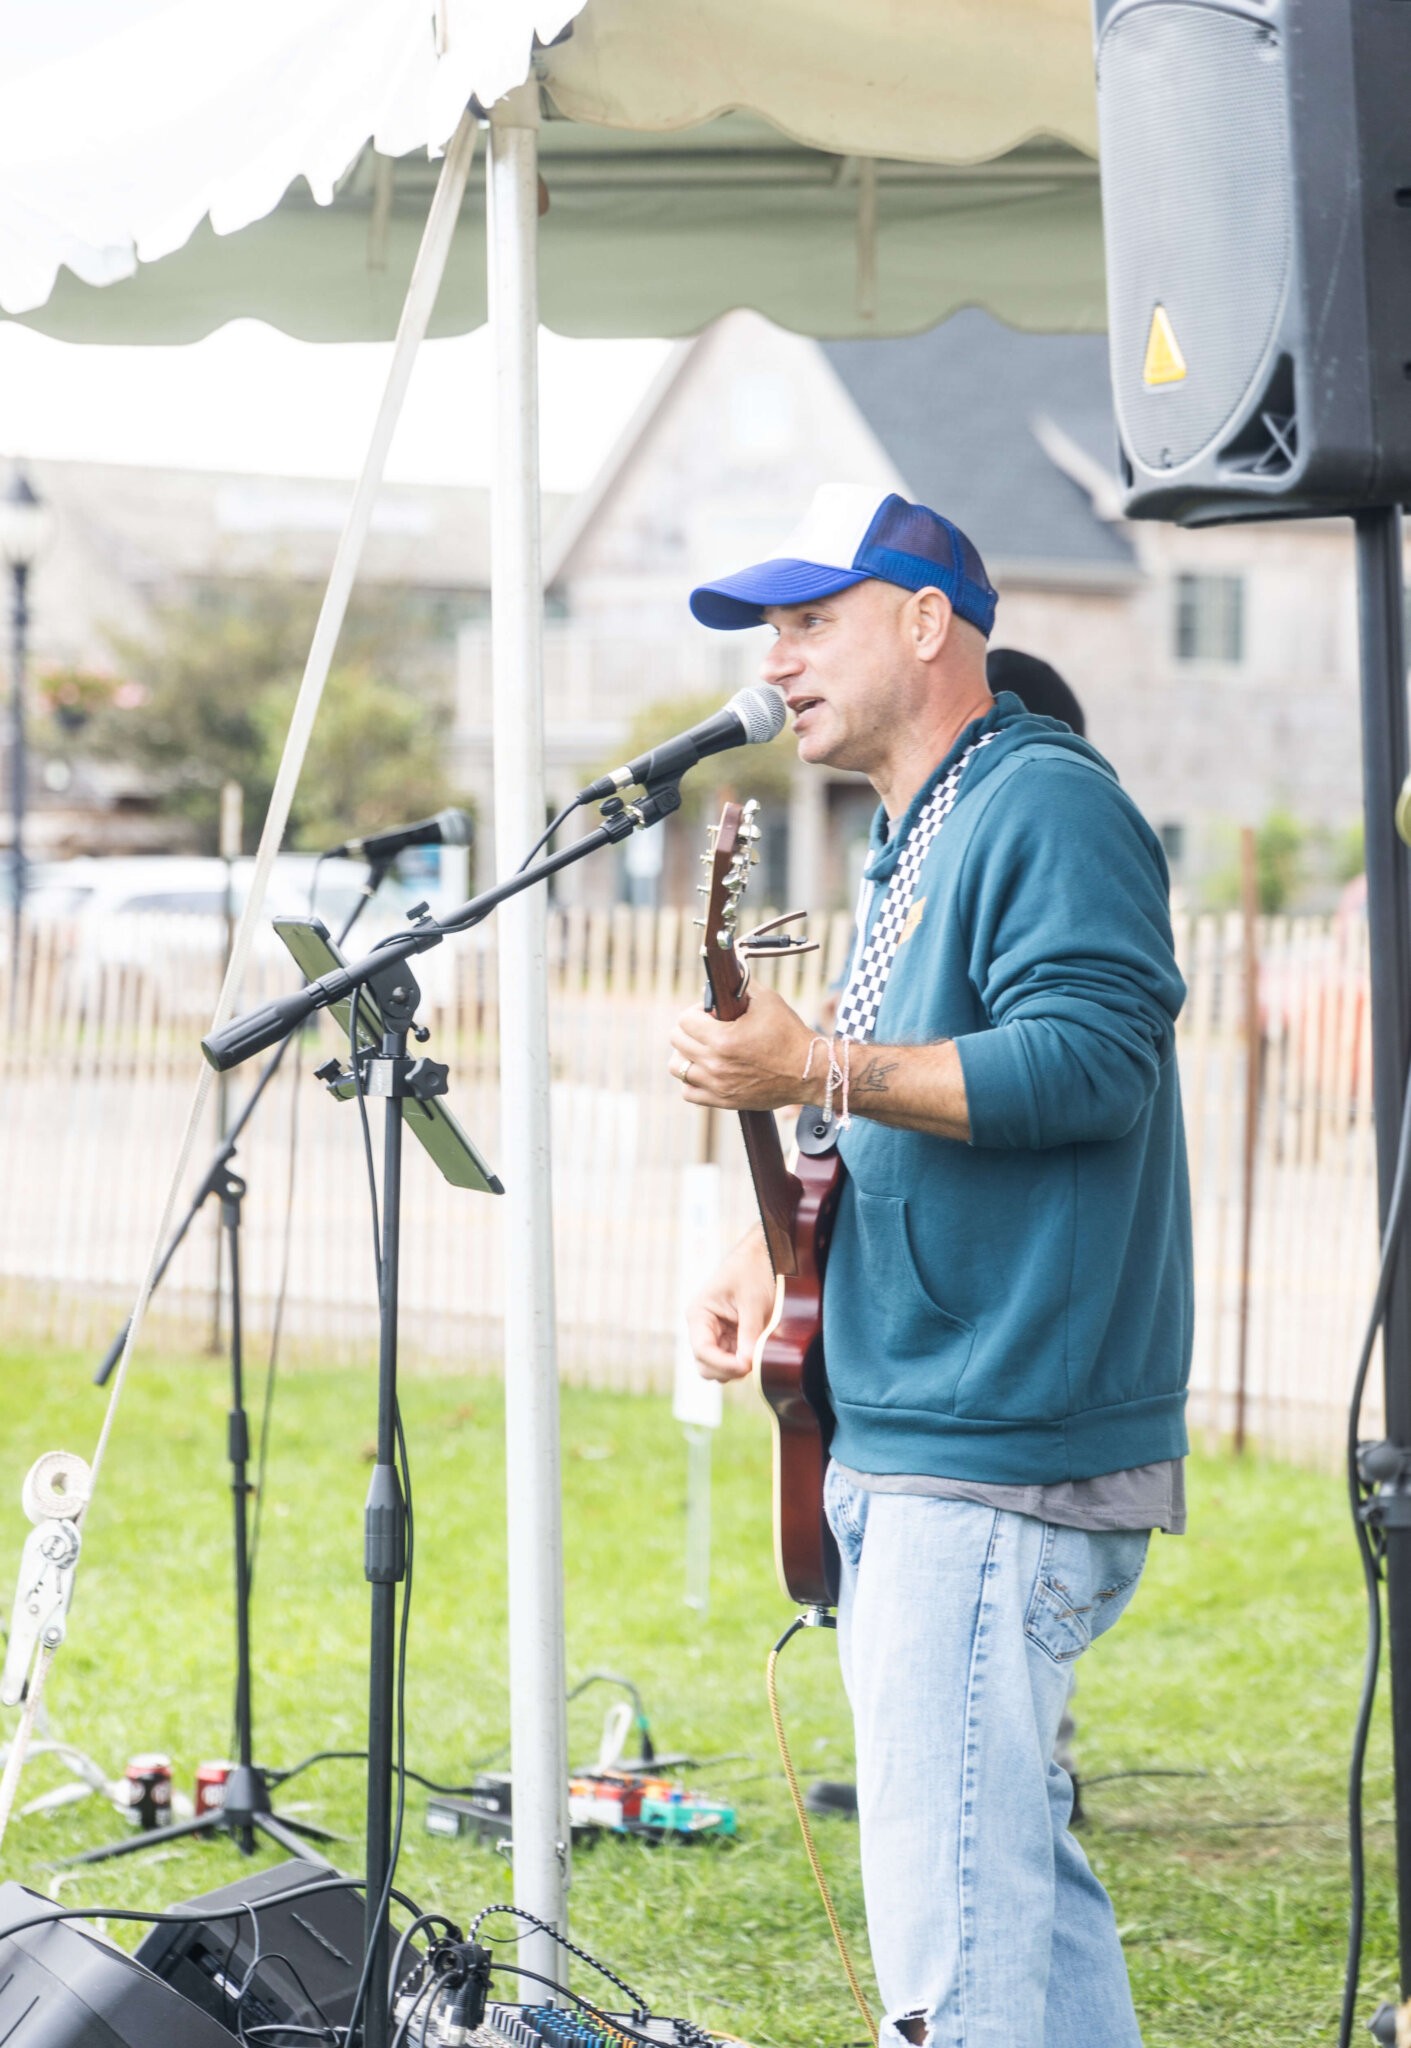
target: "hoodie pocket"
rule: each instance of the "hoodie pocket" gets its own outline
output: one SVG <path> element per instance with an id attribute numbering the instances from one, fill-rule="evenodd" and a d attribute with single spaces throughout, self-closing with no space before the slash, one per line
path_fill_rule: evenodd
<path id="1" fill-rule="evenodd" d="M 975 1341 L 975 1327 L 950 1314 L 934 1301 L 922 1281 L 912 1249 L 904 1198 L 870 1194 L 854 1188 L 858 1253 L 867 1293 L 866 1314 L 849 1314 L 848 1324 L 865 1338 L 862 1354 L 845 1360 L 829 1359 L 829 1376 L 837 1398 L 850 1406 L 948 1412 Z"/>

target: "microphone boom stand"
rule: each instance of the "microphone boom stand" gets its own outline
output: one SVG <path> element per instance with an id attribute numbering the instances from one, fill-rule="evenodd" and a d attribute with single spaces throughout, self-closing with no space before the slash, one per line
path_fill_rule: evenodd
<path id="1" fill-rule="evenodd" d="M 196 1217 L 211 1196 L 218 1198 L 228 1251 L 231 1316 L 229 1342 L 231 1405 L 228 1418 L 228 1451 L 234 1512 L 233 1554 L 236 1631 L 235 1729 L 238 1760 L 225 1785 L 222 1804 L 194 1817 L 88 1850 L 68 1860 L 76 1865 L 132 1854 L 190 1835 L 219 1832 L 231 1835 L 245 1855 L 253 1854 L 258 1830 L 298 1857 L 323 1868 L 333 1868 L 299 1838 L 334 1841 L 329 1831 L 279 1814 L 273 1807 L 264 1771 L 253 1762 L 252 1674 L 250 1616 L 251 1587 L 248 1521 L 249 1428 L 244 1396 L 240 1231 L 245 1181 L 233 1168 L 237 1145 L 293 1040 L 291 1030 L 266 1063 L 239 1114 L 214 1155 L 184 1215 L 165 1248 L 154 1277 L 153 1292 L 169 1268 Z M 340 936 L 345 938 L 384 879 L 390 860 L 372 863 L 359 899 L 344 924 Z M 130 1325 L 129 1318 L 115 1338 L 93 1379 L 103 1386 L 121 1357 Z"/>
<path id="2" fill-rule="evenodd" d="M 408 932 L 391 936 L 365 958 L 330 971 L 294 993 L 233 1021 L 201 1042 L 207 1061 L 221 1073 L 262 1051 L 322 1009 L 369 988 L 380 1009 L 383 1029 L 378 1047 L 350 1055 L 365 1062 L 364 1093 L 385 1102 L 384 1161 L 380 1195 L 379 1350 L 377 1457 L 365 1506 L 364 1575 L 371 1587 L 366 1862 L 365 2016 L 361 2029 L 361 2048 L 388 2048 L 392 1863 L 397 1586 L 405 1575 L 407 1538 L 404 1500 L 396 1466 L 398 1280 L 403 1104 L 407 1097 L 445 1090 L 445 1069 L 419 1084 L 418 1070 L 432 1065 L 406 1056 L 421 993 L 407 964 L 413 955 L 483 921 L 501 902 L 600 849 L 658 822 L 680 806 L 679 778 L 649 785 L 643 797 L 629 804 L 614 795 L 601 806 L 602 824 L 566 849 L 516 873 L 439 921 L 423 916 Z"/>

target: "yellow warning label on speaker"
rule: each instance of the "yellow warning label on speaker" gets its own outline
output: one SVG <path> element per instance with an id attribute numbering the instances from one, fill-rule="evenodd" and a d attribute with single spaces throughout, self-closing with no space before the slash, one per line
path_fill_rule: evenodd
<path id="1" fill-rule="evenodd" d="M 1169 385 L 1184 380 L 1187 374 L 1187 365 L 1164 305 L 1157 303 L 1154 309 L 1148 337 L 1143 372 L 1143 381 L 1149 386 Z"/>

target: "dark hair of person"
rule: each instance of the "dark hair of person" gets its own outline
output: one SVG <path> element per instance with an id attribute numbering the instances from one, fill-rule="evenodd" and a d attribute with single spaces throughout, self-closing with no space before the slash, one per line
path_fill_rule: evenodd
<path id="1" fill-rule="evenodd" d="M 1009 691 L 1018 696 L 1029 712 L 1061 720 L 1080 736 L 1085 735 L 1085 716 L 1073 690 L 1051 664 L 1038 657 L 1015 649 L 999 648 L 990 650 L 987 656 L 987 681 L 992 692 Z"/>

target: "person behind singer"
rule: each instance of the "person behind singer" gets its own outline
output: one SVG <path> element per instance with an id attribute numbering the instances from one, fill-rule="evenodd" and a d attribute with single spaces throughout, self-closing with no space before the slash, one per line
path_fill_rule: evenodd
<path id="1" fill-rule="evenodd" d="M 676 1023 L 670 1064 L 688 1104 L 725 1109 L 832 1106 L 845 1170 L 824 1286 L 824 1346 L 835 1425 L 825 1502 L 842 1557 L 838 1650 L 854 1719 L 864 1893 L 887 2048 L 904 2040 L 954 2048 L 1139 2048 L 1140 2038 L 1112 1908 L 1068 1826 L 1072 1785 L 1052 1756 L 1074 1659 L 1120 1616 L 1136 1588 L 1152 1529 L 1180 1530 L 1192 1311 L 1190 1210 L 1173 1030 L 1185 991 L 1174 958 L 1162 848 L 1096 749 L 985 680 L 996 598 L 976 549 L 951 522 L 898 496 L 827 484 L 777 555 L 692 592 L 696 619 L 725 631 L 765 622 L 775 634 L 760 674 L 786 696 L 802 762 L 862 771 L 878 793 L 857 941 L 834 1033 L 823 1039 L 774 992 L 755 982 L 746 1015 L 728 1024 L 695 1007 Z M 743 1377 L 774 1306 L 774 1280 L 758 1228 L 736 1248 L 689 1312 L 692 1345 L 707 1377 Z"/>

